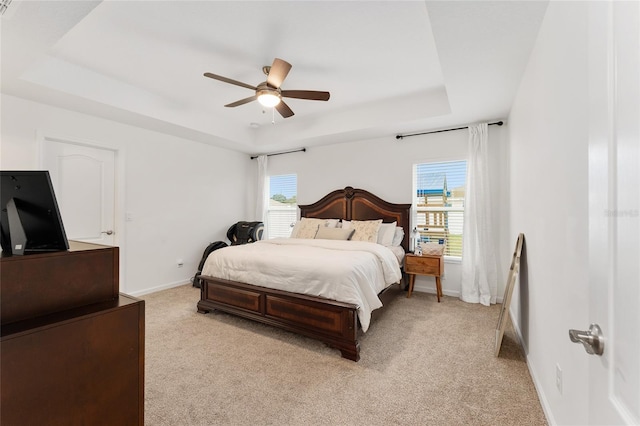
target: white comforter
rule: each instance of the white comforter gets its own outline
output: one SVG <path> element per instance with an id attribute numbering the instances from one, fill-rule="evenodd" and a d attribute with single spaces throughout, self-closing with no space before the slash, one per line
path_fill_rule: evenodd
<path id="1" fill-rule="evenodd" d="M 214 251 L 208 258 L 202 271 L 203 275 L 246 283 L 280 290 L 317 296 L 357 305 L 359 319 L 364 332 L 368 329 L 372 311 L 382 306 L 377 294 L 385 288 L 401 279 L 401 272 L 395 255 L 387 248 L 378 244 L 366 242 L 284 238 L 277 238 L 244 245 L 232 246 Z"/>

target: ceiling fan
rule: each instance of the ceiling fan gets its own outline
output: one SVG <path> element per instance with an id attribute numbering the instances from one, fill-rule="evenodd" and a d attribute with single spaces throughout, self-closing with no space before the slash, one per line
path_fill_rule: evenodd
<path id="1" fill-rule="evenodd" d="M 271 66 L 265 66 L 261 69 L 267 77 L 266 81 L 254 86 L 211 73 L 204 73 L 204 76 L 224 82 L 254 90 L 255 94 L 253 96 L 225 105 L 225 107 L 236 107 L 257 100 L 265 107 L 274 107 L 284 119 L 295 115 L 289 107 L 282 99 L 284 97 L 311 100 L 327 101 L 331 93 L 324 91 L 292 90 L 282 90 L 281 86 L 293 65 L 281 59 L 275 58 Z"/>

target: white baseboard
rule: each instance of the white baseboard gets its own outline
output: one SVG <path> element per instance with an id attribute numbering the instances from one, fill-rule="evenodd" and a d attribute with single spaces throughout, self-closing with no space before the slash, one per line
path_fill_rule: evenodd
<path id="1" fill-rule="evenodd" d="M 552 412 L 545 394 L 542 388 L 535 368 L 530 361 L 528 354 L 528 349 L 522 336 L 521 330 L 518 325 L 513 319 L 513 313 L 510 308 L 509 313 L 509 318 L 513 326 L 515 333 L 524 353 L 528 369 L 533 382 L 546 418 L 549 425 L 556 425 L 555 419 L 553 417 Z"/>
<path id="2" fill-rule="evenodd" d="M 416 283 L 414 286 L 414 292 L 423 292 L 432 294 L 436 294 L 435 286 L 431 287 L 423 284 Z M 460 291 L 454 290 L 443 289 L 443 295 L 460 298 Z M 503 301 L 503 297 L 496 297 L 496 303 L 501 304 Z"/>
<path id="3" fill-rule="evenodd" d="M 433 287 L 426 285 L 425 284 L 416 282 L 414 285 L 414 292 L 421 292 L 433 294 L 435 295 L 436 294 L 436 290 L 435 286 Z M 445 289 L 443 289 L 443 295 L 454 297 L 458 297 L 459 299 L 460 293 L 459 291 L 453 291 Z"/>
<path id="4" fill-rule="evenodd" d="M 135 297 L 136 297 L 151 293 L 188 284 L 191 284 L 191 281 L 186 281 L 183 280 L 161 285 L 159 286 L 149 288 L 129 293 L 125 293 Z"/>

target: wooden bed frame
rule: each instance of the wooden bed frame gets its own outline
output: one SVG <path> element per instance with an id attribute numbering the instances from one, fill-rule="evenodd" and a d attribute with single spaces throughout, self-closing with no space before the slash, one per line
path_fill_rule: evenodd
<path id="1" fill-rule="evenodd" d="M 356 305 L 318 297 L 304 295 L 206 276 L 201 276 L 201 298 L 197 305 L 198 313 L 207 313 L 215 309 L 250 319 L 319 340 L 341 351 L 342 357 L 355 361 L 359 361 L 358 322 Z M 367 220 L 382 219 L 386 223 L 396 221 L 404 230 L 403 248 L 408 252 L 410 209 L 412 204 L 393 204 L 385 201 L 365 190 L 346 187 L 345 189 L 333 191 L 315 203 L 307 205 L 300 205 L 301 217 L 352 220 Z"/>

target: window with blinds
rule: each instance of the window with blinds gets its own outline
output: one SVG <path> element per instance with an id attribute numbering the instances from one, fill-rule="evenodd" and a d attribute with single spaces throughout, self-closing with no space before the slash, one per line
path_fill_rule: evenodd
<path id="1" fill-rule="evenodd" d="M 287 175 L 281 175 L 269 176 L 269 203 L 267 211 L 267 221 L 266 225 L 268 238 L 290 237 L 292 228 L 297 219 L 297 174 L 289 174 Z"/>
<path id="2" fill-rule="evenodd" d="M 414 209 L 416 220 L 415 224 L 420 234 L 421 242 L 433 242 L 445 245 L 444 255 L 453 258 L 462 258 L 463 223 L 465 202 L 466 168 L 466 161 L 452 161 L 450 162 L 424 163 L 414 165 Z"/>

